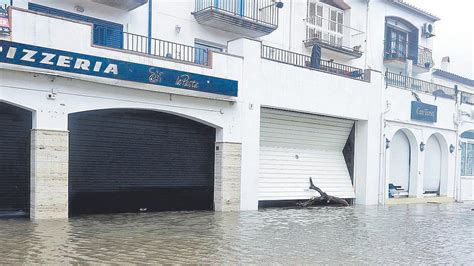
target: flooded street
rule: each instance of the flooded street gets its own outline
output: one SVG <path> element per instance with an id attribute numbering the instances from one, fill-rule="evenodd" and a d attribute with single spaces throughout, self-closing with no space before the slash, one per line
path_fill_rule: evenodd
<path id="1" fill-rule="evenodd" d="M 118 263 L 128 262 L 137 263 L 153 262 L 158 263 L 256 263 L 260 264 L 277 263 L 286 264 L 315 263 L 373 263 L 457 263 L 474 264 L 474 256 L 474 203 L 437 205 L 433 204 L 386 207 L 369 207 L 361 206 L 341 208 L 285 209 L 269 209 L 261 211 L 233 213 L 194 212 L 125 214 L 117 215 L 102 215 L 75 217 L 67 221 L 43 221 L 33 223 L 27 220 L 12 219 L 0 220 L 0 253 L 1 263 L 97 263 L 101 262 Z"/>

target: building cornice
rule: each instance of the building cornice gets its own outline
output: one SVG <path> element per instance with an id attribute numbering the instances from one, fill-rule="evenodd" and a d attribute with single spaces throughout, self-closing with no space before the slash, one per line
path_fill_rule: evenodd
<path id="1" fill-rule="evenodd" d="M 441 19 L 440 18 L 430 13 L 411 4 L 410 4 L 403 0 L 389 0 L 389 2 L 393 3 L 393 4 L 412 12 L 425 17 L 429 19 L 433 22 L 439 21 Z"/>

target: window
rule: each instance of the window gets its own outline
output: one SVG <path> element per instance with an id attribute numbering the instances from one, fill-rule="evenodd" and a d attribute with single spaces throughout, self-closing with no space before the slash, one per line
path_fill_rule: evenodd
<path id="1" fill-rule="evenodd" d="M 386 51 L 389 58 L 399 58 L 406 59 L 408 46 L 408 42 L 407 33 L 390 27 L 387 27 L 387 47 Z"/>
<path id="2" fill-rule="evenodd" d="M 225 46 L 217 44 L 214 44 L 202 41 L 196 41 L 195 44 L 196 51 L 195 52 L 195 63 L 198 64 L 204 65 L 208 65 L 208 57 L 209 51 L 212 51 L 221 52 L 225 50 Z"/>
<path id="3" fill-rule="evenodd" d="M 404 61 L 408 59 L 412 60 L 414 65 L 418 64 L 418 55 L 419 49 L 418 44 L 419 40 L 419 32 L 418 28 L 409 22 L 401 18 L 395 17 L 387 17 L 385 23 L 386 21 L 385 30 L 385 44 L 384 59 L 397 59 L 401 61 Z"/>
<path id="4" fill-rule="evenodd" d="M 99 19 L 70 12 L 45 6 L 40 5 L 33 3 L 28 3 L 29 10 L 43 13 L 66 18 L 87 22 L 93 24 L 93 44 L 114 48 L 123 49 L 123 25 L 116 23 Z"/>
<path id="5" fill-rule="evenodd" d="M 308 17 L 307 21 L 308 25 L 308 37 L 317 39 L 335 46 L 342 46 L 343 42 L 344 26 L 343 28 L 344 18 L 344 12 L 343 10 L 327 4 L 325 4 L 315 0 L 311 0 L 308 4 Z"/>
<path id="6" fill-rule="evenodd" d="M 474 160 L 474 143 L 465 142 L 461 142 L 461 176 L 474 176 L 473 172 Z"/>

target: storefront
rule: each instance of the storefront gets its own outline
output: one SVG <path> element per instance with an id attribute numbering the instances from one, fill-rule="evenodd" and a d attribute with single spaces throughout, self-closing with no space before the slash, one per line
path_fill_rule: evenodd
<path id="1" fill-rule="evenodd" d="M 229 132 L 235 114 L 233 102 L 237 92 L 237 81 L 214 76 L 103 57 L 6 41 L 0 41 L 0 136 L 0 213 L 30 215 L 33 219 L 60 218 L 78 214 L 188 210 L 223 210 L 240 208 L 240 188 L 223 196 L 222 190 L 227 190 L 229 179 L 240 185 L 240 163 L 229 166 L 229 162 L 240 158 L 240 145 L 238 136 Z M 230 173 L 222 169 L 234 169 Z M 23 109 L 15 105 L 27 106 Z"/>

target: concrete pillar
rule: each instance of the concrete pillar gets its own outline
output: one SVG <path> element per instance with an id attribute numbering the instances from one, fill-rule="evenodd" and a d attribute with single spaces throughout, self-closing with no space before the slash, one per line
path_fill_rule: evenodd
<path id="1" fill-rule="evenodd" d="M 214 197 L 215 211 L 240 211 L 240 198 L 241 193 L 240 191 L 241 183 L 240 179 L 241 175 L 241 143 L 220 142 L 215 144 L 215 162 L 214 185 Z"/>
<path id="2" fill-rule="evenodd" d="M 68 140 L 69 135 L 68 131 L 33 129 L 31 135 L 31 191 L 30 216 L 32 220 L 66 218 L 68 217 Z"/>

